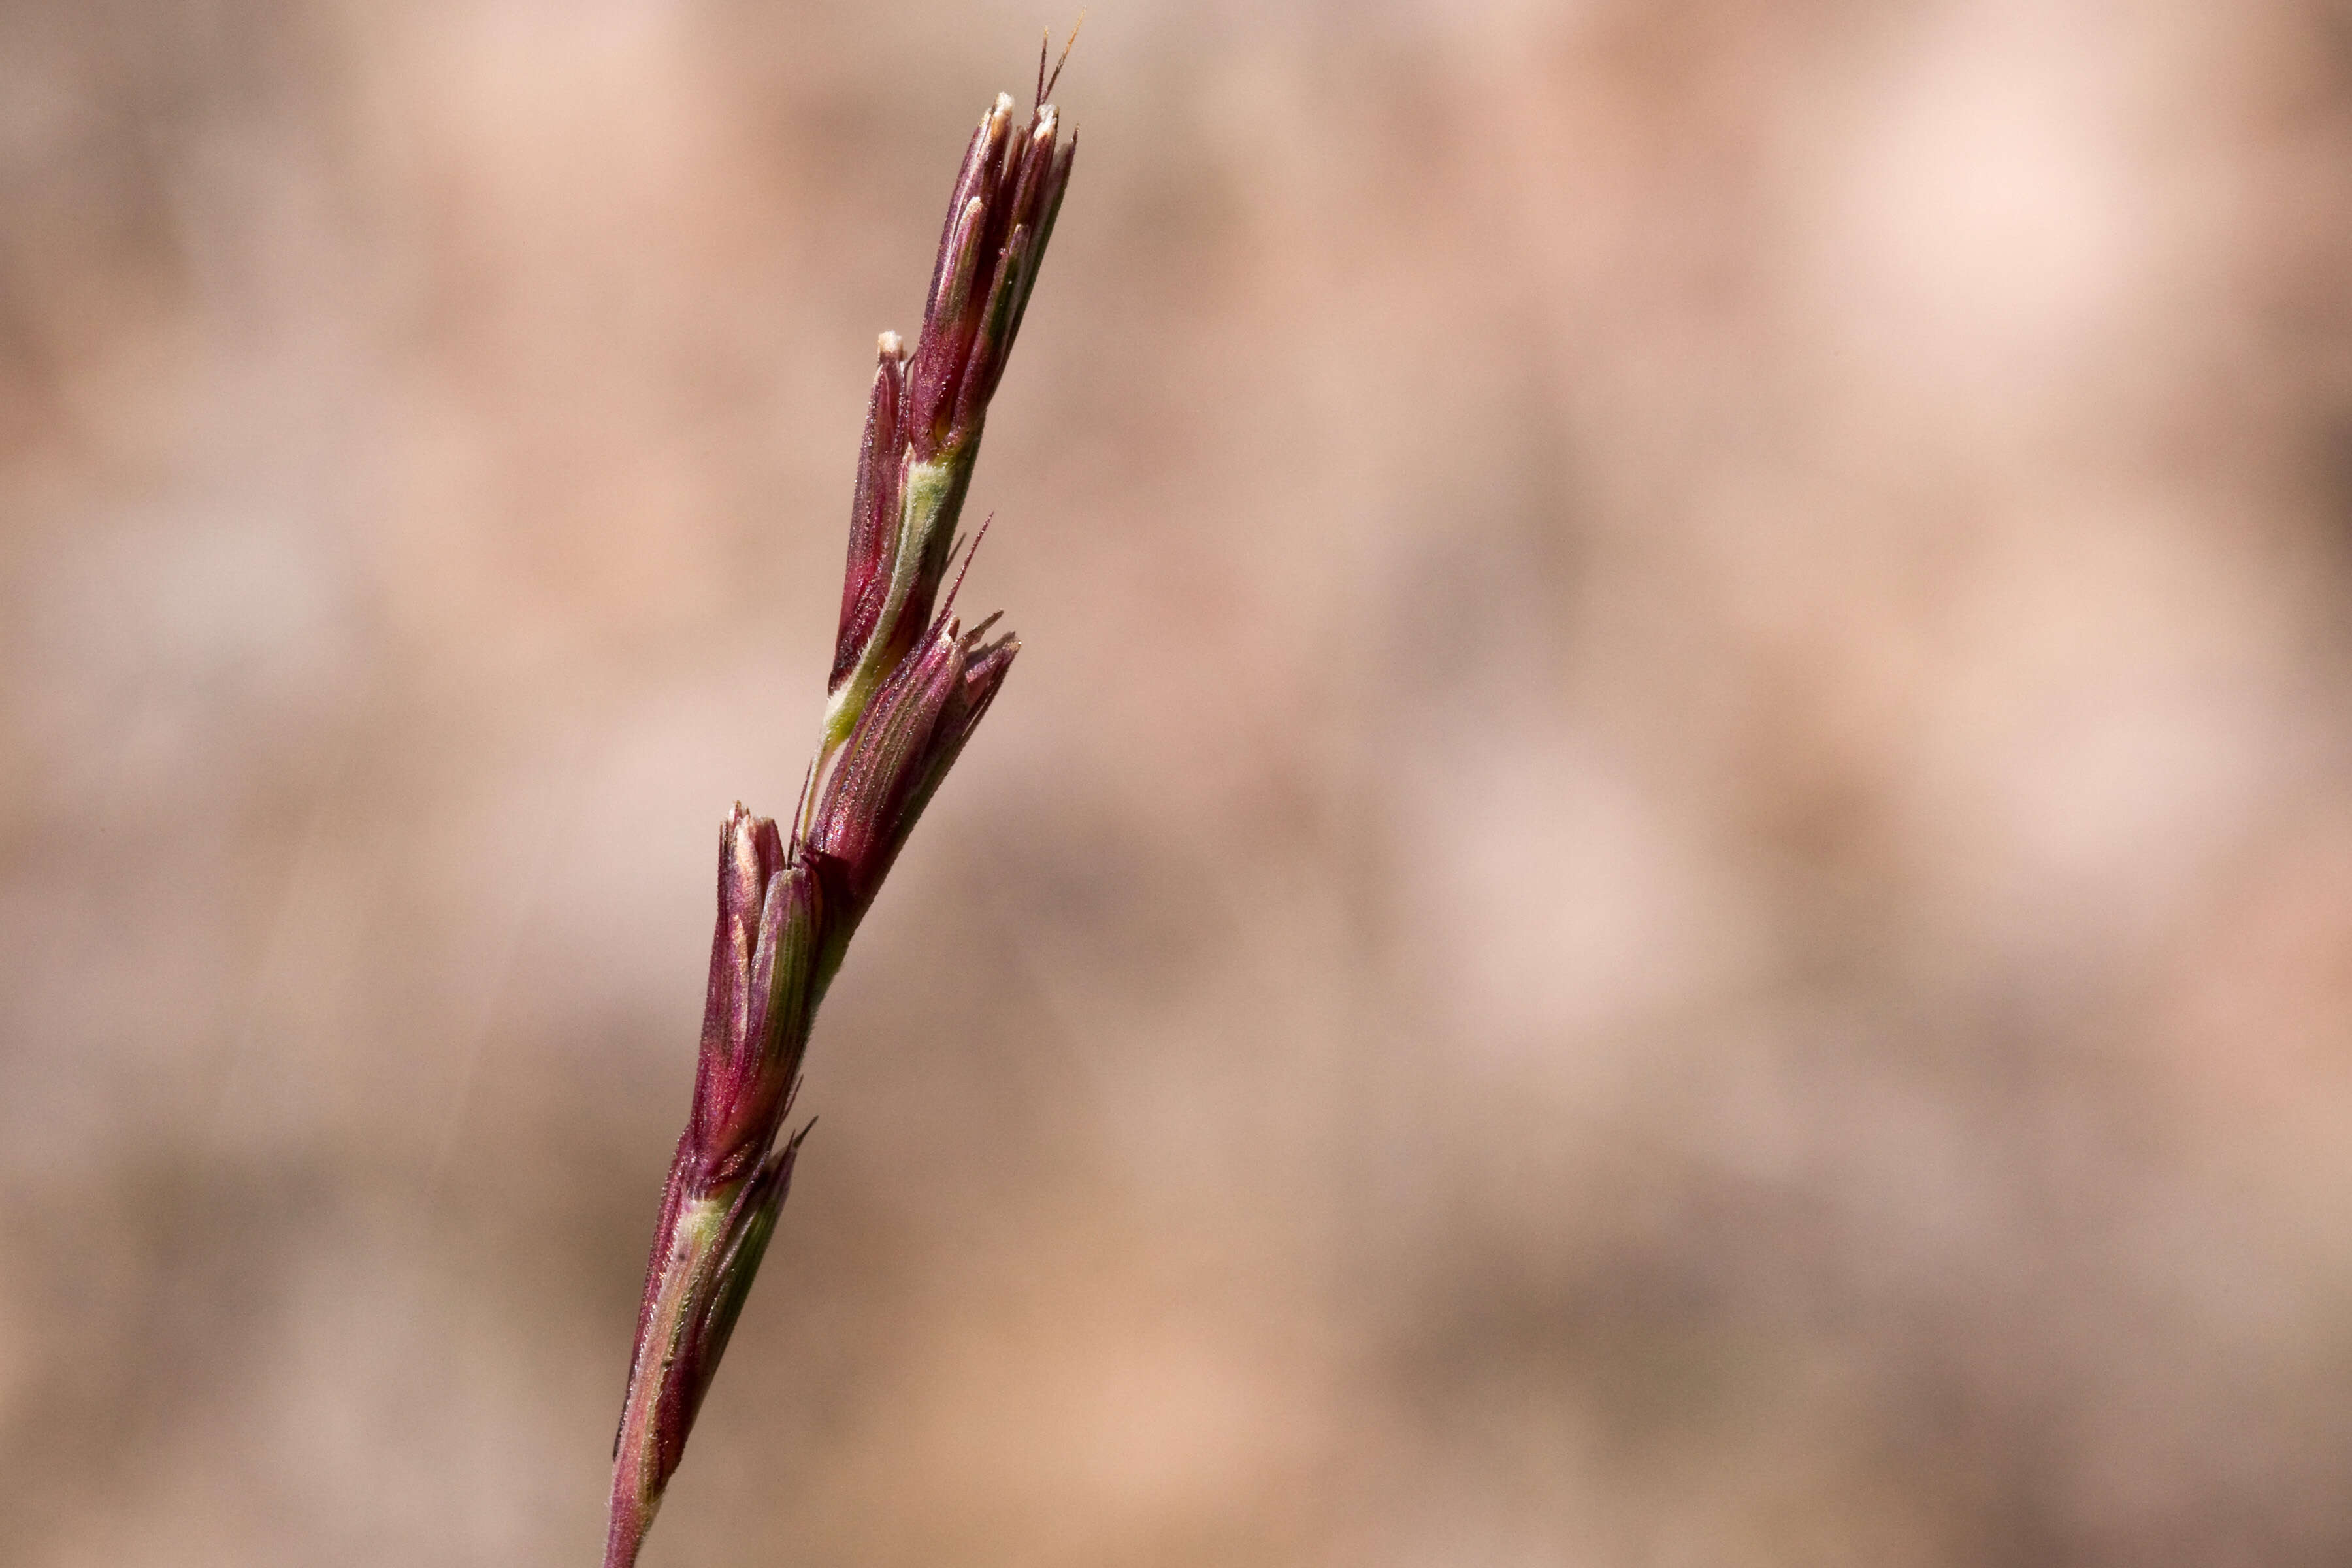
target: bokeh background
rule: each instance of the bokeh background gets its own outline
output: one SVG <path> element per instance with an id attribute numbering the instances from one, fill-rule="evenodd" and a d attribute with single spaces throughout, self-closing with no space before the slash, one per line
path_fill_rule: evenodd
<path id="1" fill-rule="evenodd" d="M 2313 1565 L 2352 1560 L 2352 18 L 2341 0 L 1593 0 L 1097 1 L 1059 98 L 1083 134 L 1076 184 L 988 437 L 972 505 L 1000 521 L 967 593 L 1009 611 L 1029 650 L 862 933 L 821 1024 L 803 1106 L 823 1119 L 646 1564 Z M 664 0 L 17 0 L 0 19 L 0 1539 L 32 1565 L 588 1564 L 600 1548 L 609 1444 L 661 1172 L 685 1110 L 722 815 L 790 805 L 819 712 L 872 336 L 913 327 L 954 162 L 990 92 L 1026 87 L 1042 14 L 1018 5 Z"/>

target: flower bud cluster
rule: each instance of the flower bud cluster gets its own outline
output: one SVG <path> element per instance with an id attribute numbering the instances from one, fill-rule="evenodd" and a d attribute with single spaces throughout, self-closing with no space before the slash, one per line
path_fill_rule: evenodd
<path id="1" fill-rule="evenodd" d="M 1060 142 L 1057 110 L 1041 101 L 1019 135 L 1013 132 L 1013 100 L 1001 93 L 973 133 L 949 205 L 919 338 L 910 357 L 895 332 L 881 338 L 853 499 L 846 574 L 833 665 L 824 742 L 827 751 L 844 742 L 864 705 L 930 622 L 988 410 L 1018 333 L 1073 166 L 1076 140 Z"/>
<path id="2" fill-rule="evenodd" d="M 851 920 L 863 913 L 919 815 L 992 701 L 1020 647 L 1010 634 L 988 641 L 994 616 L 967 632 L 944 609 L 919 647 L 909 653 L 859 718 L 815 811 L 808 843 L 821 866 L 837 872 Z"/>
<path id="3" fill-rule="evenodd" d="M 1012 134 L 1013 100 L 1000 93 L 974 133 L 949 206 L 919 344 L 908 370 L 908 433 L 914 460 L 920 462 L 975 441 L 1020 325 L 1071 172 L 1076 142 L 1057 146 L 1057 112 L 1052 104 L 1036 105 L 1023 134 Z"/>

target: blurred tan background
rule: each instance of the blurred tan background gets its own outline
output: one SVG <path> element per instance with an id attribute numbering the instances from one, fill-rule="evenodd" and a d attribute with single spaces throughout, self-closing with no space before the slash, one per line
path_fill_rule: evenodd
<path id="1" fill-rule="evenodd" d="M 992 426 L 971 506 L 1000 519 L 970 602 L 1007 608 L 1029 651 L 867 923 L 821 1024 L 803 1106 L 822 1115 L 764 1274 L 646 1559 L 648 1565 L 2326 1564 L 2352 1555 L 2352 9 L 2322 0 L 1097 4 L 1059 97 L 1083 134 L 1074 191 Z M 912 328 L 959 148 L 991 91 L 1027 87 L 1036 10 L 702 0 L 20 0 L 0 10 L 0 1530 L 21 1564 L 590 1564 L 654 1204 L 687 1099 L 723 813 L 789 806 L 819 711 L 873 334 Z"/>

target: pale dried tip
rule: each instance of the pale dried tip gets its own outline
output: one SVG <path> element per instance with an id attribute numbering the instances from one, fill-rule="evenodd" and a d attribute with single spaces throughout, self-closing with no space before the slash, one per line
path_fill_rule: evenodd
<path id="1" fill-rule="evenodd" d="M 1043 106 L 1037 112 L 1036 122 L 1031 133 L 1032 142 L 1042 144 L 1050 144 L 1055 137 L 1057 121 L 1057 111 L 1055 106 L 1049 103 Z"/>
<path id="2" fill-rule="evenodd" d="M 904 347 L 900 335 L 894 331 L 885 331 L 879 334 L 877 341 L 877 353 L 880 357 L 898 357 L 903 354 Z"/>
<path id="3" fill-rule="evenodd" d="M 1041 103 L 1051 96 L 1086 19 L 1086 13 L 1081 12 L 1049 77 L 1044 77 L 1036 97 Z M 1041 49 L 1041 74 L 1043 67 L 1043 55 Z M 1050 33 L 1048 29 L 1047 37 L 1049 42 Z"/>
<path id="4" fill-rule="evenodd" d="M 999 92 L 996 96 L 989 116 L 1009 118 L 1014 106 L 1013 101 L 1008 93 Z"/>

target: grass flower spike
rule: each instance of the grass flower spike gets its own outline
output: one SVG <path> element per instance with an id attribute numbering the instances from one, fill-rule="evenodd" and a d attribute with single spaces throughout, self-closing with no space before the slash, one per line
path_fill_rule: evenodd
<path id="1" fill-rule="evenodd" d="M 841 614 L 824 725 L 790 833 L 736 805 L 720 835 L 716 926 L 691 1110 L 668 1172 L 648 1266 L 615 1452 L 605 1568 L 634 1565 L 768 1247 L 804 1133 L 782 1137 L 816 1010 L 855 931 L 916 822 L 999 690 L 1019 647 L 1010 635 L 989 637 L 994 616 L 966 631 L 940 595 L 986 414 L 1024 313 L 1071 171 L 1075 142 L 1062 143 L 1041 60 L 1037 102 L 1016 135 L 1011 99 L 1000 94 L 973 135 L 951 197 L 918 342 L 910 356 L 896 333 L 883 333 L 856 476 Z"/>

